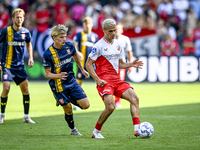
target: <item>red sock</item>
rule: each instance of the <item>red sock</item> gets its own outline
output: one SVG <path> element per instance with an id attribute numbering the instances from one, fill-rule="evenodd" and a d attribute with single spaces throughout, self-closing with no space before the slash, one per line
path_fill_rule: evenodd
<path id="1" fill-rule="evenodd" d="M 97 121 L 95 128 L 100 131 L 101 131 L 101 129 L 103 125 L 100 125 Z"/>
<path id="2" fill-rule="evenodd" d="M 133 122 L 134 125 L 139 124 L 140 124 L 140 120 L 139 117 L 134 117 L 132 118 Z"/>

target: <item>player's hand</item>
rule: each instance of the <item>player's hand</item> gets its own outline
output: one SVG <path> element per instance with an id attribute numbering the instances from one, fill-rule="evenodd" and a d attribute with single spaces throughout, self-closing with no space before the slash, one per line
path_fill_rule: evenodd
<path id="1" fill-rule="evenodd" d="M 82 69 L 82 74 L 86 77 L 84 78 L 89 78 L 89 73 L 84 69 L 83 71 Z"/>
<path id="2" fill-rule="evenodd" d="M 60 79 L 65 80 L 66 80 L 67 77 L 67 75 L 68 77 L 67 72 L 61 72 L 60 75 Z"/>
<path id="3" fill-rule="evenodd" d="M 104 80 L 99 79 L 97 82 L 97 84 L 101 87 L 102 87 L 106 84 L 108 83 Z"/>
<path id="4" fill-rule="evenodd" d="M 140 59 L 138 58 L 132 62 L 132 67 L 138 68 L 142 69 L 143 63 L 142 61 L 137 61 Z"/>
<path id="5" fill-rule="evenodd" d="M 33 59 L 29 59 L 28 62 L 29 68 L 33 67 L 34 63 Z"/>

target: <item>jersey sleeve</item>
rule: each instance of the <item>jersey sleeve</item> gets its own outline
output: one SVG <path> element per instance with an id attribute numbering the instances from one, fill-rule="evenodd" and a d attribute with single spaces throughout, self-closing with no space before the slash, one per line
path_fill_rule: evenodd
<path id="1" fill-rule="evenodd" d="M 74 45 L 72 43 L 71 45 L 71 52 L 72 56 L 75 55 L 76 51 L 76 49 Z"/>
<path id="2" fill-rule="evenodd" d="M 50 68 L 52 66 L 51 61 L 50 55 L 49 55 L 46 53 L 44 53 L 43 56 L 43 66 L 46 70 L 46 68 Z"/>
<path id="3" fill-rule="evenodd" d="M 100 49 L 98 48 L 99 47 L 94 45 L 90 54 L 89 53 L 89 58 L 96 61 L 99 56 L 99 53 Z"/>
<path id="4" fill-rule="evenodd" d="M 126 49 L 127 53 L 128 51 L 132 51 L 132 48 L 130 39 L 127 37 L 127 42 Z"/>
<path id="5" fill-rule="evenodd" d="M 78 44 L 80 40 L 80 37 L 78 32 L 73 38 L 73 43 L 74 43 Z"/>
<path id="6" fill-rule="evenodd" d="M 29 31 L 26 33 L 26 37 L 25 42 L 28 43 L 31 41 L 31 35 Z"/>
<path id="7" fill-rule="evenodd" d="M 5 41 L 6 35 L 6 30 L 4 28 L 0 33 L 0 43 L 4 41 Z"/>
<path id="8" fill-rule="evenodd" d="M 124 49 L 122 45 L 120 45 L 120 52 L 119 59 L 123 59 L 124 57 Z"/>

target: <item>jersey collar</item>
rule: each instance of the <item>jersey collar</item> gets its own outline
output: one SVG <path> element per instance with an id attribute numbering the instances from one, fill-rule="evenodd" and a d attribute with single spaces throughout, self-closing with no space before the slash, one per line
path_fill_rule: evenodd
<path id="1" fill-rule="evenodd" d="M 106 43 L 113 45 L 112 44 L 114 43 L 114 39 L 111 43 L 106 40 L 104 36 L 103 39 Z"/>

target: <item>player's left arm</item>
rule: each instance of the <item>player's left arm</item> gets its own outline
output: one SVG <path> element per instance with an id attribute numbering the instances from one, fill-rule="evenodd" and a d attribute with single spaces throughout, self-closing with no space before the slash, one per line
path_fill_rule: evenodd
<path id="1" fill-rule="evenodd" d="M 29 57 L 28 64 L 30 69 L 34 64 L 33 55 L 33 50 L 32 46 L 31 41 L 27 43 L 26 44 L 27 50 Z"/>
<path id="2" fill-rule="evenodd" d="M 81 70 L 83 74 L 86 78 L 89 78 L 89 74 L 88 73 L 83 67 L 81 63 L 79 54 L 76 52 L 73 56 L 73 58 L 78 66 Z"/>
<path id="3" fill-rule="evenodd" d="M 139 58 L 135 59 L 134 61 L 130 63 L 126 63 L 121 59 L 119 59 L 119 68 L 122 69 L 126 69 L 131 67 L 138 68 L 142 69 L 143 63 L 142 61 L 139 61 Z"/>

